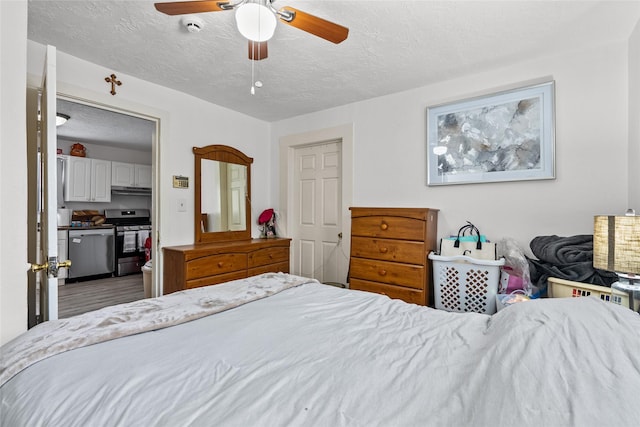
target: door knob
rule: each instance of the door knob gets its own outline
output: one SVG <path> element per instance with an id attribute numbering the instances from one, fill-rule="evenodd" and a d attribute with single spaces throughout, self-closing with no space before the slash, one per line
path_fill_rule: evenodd
<path id="1" fill-rule="evenodd" d="M 42 264 L 39 264 L 31 263 L 31 270 L 32 272 L 36 272 L 47 269 L 50 263 L 46 262 Z"/>
<path id="2" fill-rule="evenodd" d="M 42 264 L 37 264 L 31 263 L 31 271 L 36 272 L 44 270 L 48 270 L 48 274 L 53 274 L 57 278 L 57 273 L 60 268 L 70 268 L 71 264 L 71 260 L 68 260 L 57 263 L 55 261 L 51 262 L 46 262 Z"/>
<path id="3" fill-rule="evenodd" d="M 67 260 L 58 263 L 57 266 L 58 269 L 63 268 L 70 268 L 72 263 L 71 260 Z"/>

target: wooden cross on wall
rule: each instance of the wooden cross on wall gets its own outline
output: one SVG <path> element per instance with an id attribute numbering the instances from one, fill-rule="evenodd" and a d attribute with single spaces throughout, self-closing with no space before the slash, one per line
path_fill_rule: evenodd
<path id="1" fill-rule="evenodd" d="M 116 93 L 115 86 L 118 85 L 118 86 L 122 85 L 122 82 L 118 80 L 117 79 L 115 74 L 111 74 L 110 77 L 105 77 L 105 81 L 108 83 L 111 83 L 111 89 L 110 94 L 115 95 Z"/>

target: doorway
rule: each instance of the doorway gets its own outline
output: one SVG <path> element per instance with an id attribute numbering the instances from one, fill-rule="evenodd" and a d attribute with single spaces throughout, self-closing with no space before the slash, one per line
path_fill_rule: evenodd
<path id="1" fill-rule="evenodd" d="M 293 208 L 291 215 L 292 226 L 290 235 L 294 249 L 294 271 L 303 276 L 314 278 L 322 282 L 340 282 L 339 271 L 339 257 L 343 255 L 340 246 L 342 238 L 341 192 L 341 141 L 337 140 L 310 145 L 297 147 L 294 154 L 293 187 Z"/>
<path id="2" fill-rule="evenodd" d="M 105 162 L 109 169 L 110 182 L 105 183 L 107 197 L 98 202 L 69 196 L 65 187 L 73 183 L 73 179 L 67 180 L 67 174 L 59 176 L 58 197 L 58 207 L 70 214 L 77 212 L 94 212 L 105 223 L 112 222 L 109 213 L 134 212 L 138 215 L 145 211 L 145 234 L 149 236 L 149 213 L 152 209 L 153 171 L 152 149 L 155 144 L 156 121 L 111 108 L 107 109 L 90 103 L 57 97 L 57 113 L 69 118 L 65 123 L 57 128 L 57 147 L 62 156 L 72 153 L 72 147 L 83 146 L 92 162 Z M 104 225 L 93 226 L 88 230 L 59 228 L 60 237 L 59 256 L 72 261 L 67 277 L 60 278 L 58 292 L 59 316 L 62 318 L 108 306 L 134 301 L 145 297 L 142 268 L 145 262 L 145 239 L 135 238 L 126 255 L 128 269 L 121 268 L 122 247 L 119 239 L 122 227 L 103 229 Z M 107 258 L 103 252 L 89 257 L 73 257 L 72 249 L 81 247 L 82 243 L 71 235 L 93 233 L 110 233 L 109 245 L 111 249 Z M 102 265 L 106 274 L 96 276 L 91 273 L 90 265 Z M 137 238 L 143 231 L 127 231 L 136 234 Z M 95 178 L 91 176 L 91 186 L 93 190 Z M 80 269 L 85 269 L 85 274 L 77 274 Z M 68 244 L 63 244 L 66 236 Z"/>
<path id="3" fill-rule="evenodd" d="M 62 187 L 58 186 L 58 208 L 63 209 L 70 215 L 74 211 L 97 211 L 102 216 L 106 209 L 145 209 L 155 213 L 152 217 L 154 221 L 151 236 L 155 236 L 156 220 L 159 216 L 156 207 L 159 201 L 155 191 L 155 179 L 158 161 L 158 140 L 160 119 L 147 114 L 96 103 L 89 100 L 58 94 L 57 111 L 68 117 L 67 123 L 57 128 L 57 148 L 62 155 L 69 155 L 73 144 L 82 144 L 86 149 L 86 157 L 106 161 L 144 165 L 148 171 L 148 190 L 142 195 L 109 194 L 111 200 L 99 202 L 75 200 L 65 200 L 62 196 Z M 63 275 L 58 277 L 58 290 L 65 290 L 59 293 L 60 317 L 66 317 L 110 305 L 133 301 L 144 297 L 142 272 L 130 276 L 116 277 L 115 273 L 98 276 L 87 276 L 66 283 L 65 272 L 60 270 Z M 37 323 L 39 299 L 34 292 L 29 292 L 29 327 Z M 63 260 L 69 246 L 67 230 L 64 225 L 59 228 L 59 258 Z M 153 297 L 159 295 L 154 279 L 150 279 Z M 29 241 L 30 247 L 34 240 L 30 236 Z M 152 254 L 157 253 L 157 248 L 153 248 Z M 36 109 L 28 108 L 30 112 Z"/>
<path id="4" fill-rule="evenodd" d="M 353 133 L 351 124 L 329 129 L 284 137 L 280 139 L 280 218 L 283 234 L 292 238 L 291 273 L 315 278 L 324 283 L 347 284 L 350 244 L 350 221 L 349 210 L 352 200 L 352 169 Z"/>

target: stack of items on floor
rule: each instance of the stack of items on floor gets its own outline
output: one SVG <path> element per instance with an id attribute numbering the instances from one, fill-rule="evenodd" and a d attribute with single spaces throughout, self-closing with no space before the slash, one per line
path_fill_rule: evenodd
<path id="1" fill-rule="evenodd" d="M 618 280 L 618 276 L 612 272 L 593 268 L 593 235 L 578 235 L 565 237 L 553 236 L 537 236 L 529 244 L 535 258 L 528 258 L 514 240 L 509 238 L 500 239 L 497 243 L 491 243 L 470 223 L 459 230 L 458 234 L 441 240 L 439 254 L 432 253 L 428 256 L 433 262 L 435 304 L 436 308 L 452 311 L 472 311 L 491 314 L 511 303 L 547 295 L 548 279 L 552 277 L 577 282 L 609 287 Z M 465 230 L 471 230 L 471 236 L 465 236 Z"/>
<path id="2" fill-rule="evenodd" d="M 474 312 L 492 314 L 496 312 L 496 298 L 500 276 L 500 268 L 506 263 L 504 258 L 497 259 L 496 250 L 496 244 L 491 242 L 471 223 L 467 221 L 467 225 L 462 226 L 456 235 L 448 238 L 441 239 L 439 254 L 431 252 L 428 256 L 433 265 L 434 293 L 435 308 L 455 312 Z"/>
<path id="3" fill-rule="evenodd" d="M 529 244 L 533 254 L 538 259 L 529 259 L 530 274 L 532 283 L 542 290 L 546 291 L 548 278 L 553 277 L 578 282 L 610 287 L 610 285 L 618 280 L 617 274 L 610 272 L 593 268 L 593 235 L 579 235 L 564 237 L 554 236 L 537 236 Z"/>

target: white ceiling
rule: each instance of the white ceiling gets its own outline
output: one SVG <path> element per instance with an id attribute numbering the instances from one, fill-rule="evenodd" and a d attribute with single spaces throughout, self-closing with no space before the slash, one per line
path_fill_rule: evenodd
<path id="1" fill-rule="evenodd" d="M 64 125 L 57 127 L 57 137 L 74 142 L 92 143 L 107 146 L 151 152 L 152 143 L 155 127 L 155 122 L 140 118 L 110 111 L 58 98 L 57 103 L 57 112 L 71 117 Z"/>
<path id="2" fill-rule="evenodd" d="M 247 58 L 247 42 L 236 30 L 234 12 L 212 12 L 197 15 L 205 22 L 201 32 L 191 33 L 181 24 L 181 16 L 168 16 L 156 11 L 151 0 L 127 1 L 115 0 L 83 1 L 29 0 L 28 38 L 39 43 L 55 45 L 59 50 L 102 66 L 180 91 L 265 121 L 274 121 L 405 90 L 545 55 L 555 55 L 588 46 L 627 40 L 640 17 L 640 1 L 525 1 L 335 0 L 275 0 L 275 8 L 288 5 L 348 27 L 350 36 L 343 43 L 336 45 L 292 27 L 279 23 L 274 37 L 269 42 L 269 58 L 255 63 L 256 78 L 265 84 L 251 96 L 251 62 Z M 126 90 L 126 84 L 117 90 Z"/>

